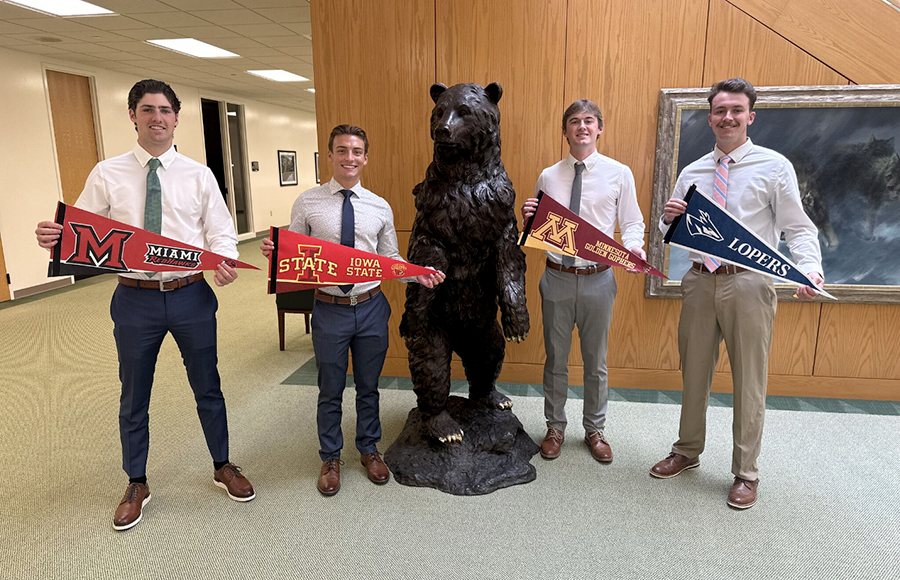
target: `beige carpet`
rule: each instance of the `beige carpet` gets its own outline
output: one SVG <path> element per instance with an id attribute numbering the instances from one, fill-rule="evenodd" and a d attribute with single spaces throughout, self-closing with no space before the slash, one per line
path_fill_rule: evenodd
<path id="1" fill-rule="evenodd" d="M 730 483 L 730 408 L 710 409 L 709 444 L 699 468 L 667 482 L 649 478 L 648 467 L 665 455 L 677 431 L 678 405 L 613 401 L 607 433 L 617 456 L 609 467 L 594 463 L 581 440 L 580 400 L 569 401 L 570 428 L 561 458 L 550 463 L 537 458 L 538 480 L 481 497 L 458 497 L 392 483 L 378 488 L 367 481 L 352 444 L 355 418 L 351 392 L 345 397 L 343 490 L 333 498 L 322 498 L 313 487 L 319 467 L 315 426 L 315 386 L 280 384 L 313 354 L 300 317 L 289 317 L 287 351 L 278 352 L 274 298 L 265 295 L 263 272 L 242 272 L 237 284 L 218 290 L 220 366 L 229 413 L 232 457 L 256 486 L 258 498 L 244 505 L 231 501 L 212 482 L 212 469 L 177 348 L 168 338 L 160 356 L 151 409 L 151 443 L 148 474 L 153 497 L 139 526 L 119 534 L 111 529 L 111 517 L 124 489 L 117 425 L 119 387 L 108 305 L 115 282 L 109 277 L 0 309 L 0 579 L 238 578 L 543 578 L 894 578 L 900 565 L 898 457 L 900 417 L 769 410 L 761 460 L 760 504 L 742 513 L 723 503 Z M 382 391 L 383 452 L 398 433 L 415 398 L 412 391 Z M 514 410 L 535 439 L 543 434 L 542 399 L 516 396 Z M 243 244 L 243 259 L 262 265 L 254 244 Z"/>

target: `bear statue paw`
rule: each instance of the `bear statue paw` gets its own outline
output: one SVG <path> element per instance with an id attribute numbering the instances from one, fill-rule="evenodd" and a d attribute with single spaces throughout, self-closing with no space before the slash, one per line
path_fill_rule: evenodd
<path id="1" fill-rule="evenodd" d="M 513 408 L 513 401 L 493 388 L 487 395 L 473 399 L 478 402 L 489 408 L 504 410 Z"/>
<path id="2" fill-rule="evenodd" d="M 462 441 L 464 433 L 462 429 L 459 425 L 446 411 L 442 412 L 426 421 L 425 426 L 428 435 L 433 438 L 444 444 L 456 444 Z"/>

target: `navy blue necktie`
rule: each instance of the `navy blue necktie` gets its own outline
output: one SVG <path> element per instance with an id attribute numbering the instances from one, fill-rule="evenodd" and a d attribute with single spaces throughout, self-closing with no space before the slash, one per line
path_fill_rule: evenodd
<path id="1" fill-rule="evenodd" d="M 352 190 L 344 189 L 340 190 L 344 197 L 342 209 L 341 244 L 351 248 L 355 248 L 355 220 L 353 207 L 351 201 Z M 352 290 L 354 284 L 345 284 L 337 287 L 346 294 Z"/>

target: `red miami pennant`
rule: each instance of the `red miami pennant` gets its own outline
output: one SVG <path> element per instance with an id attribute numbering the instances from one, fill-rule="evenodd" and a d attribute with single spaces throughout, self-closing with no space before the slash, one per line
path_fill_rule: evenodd
<path id="1" fill-rule="evenodd" d="M 269 236 L 275 247 L 269 258 L 269 294 L 321 287 L 433 274 L 435 270 L 413 264 L 304 235 L 286 229 L 271 227 Z"/>
<path id="2" fill-rule="evenodd" d="M 577 215 L 545 193 L 541 190 L 538 194 L 538 207 L 528 222 L 519 240 L 520 245 L 582 258 L 591 261 L 638 271 L 666 278 L 664 274 L 581 217 Z"/>
<path id="3" fill-rule="evenodd" d="M 63 226 L 61 238 L 54 247 L 48 275 L 53 276 L 106 273 L 147 272 L 168 272 L 208 270 L 215 270 L 222 261 L 234 268 L 260 269 L 255 266 L 202 249 L 59 202 L 55 221 Z"/>

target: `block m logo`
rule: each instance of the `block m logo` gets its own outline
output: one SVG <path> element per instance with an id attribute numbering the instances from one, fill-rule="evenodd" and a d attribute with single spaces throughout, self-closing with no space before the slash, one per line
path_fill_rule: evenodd
<path id="1" fill-rule="evenodd" d="M 578 223 L 564 218 L 551 212 L 547 214 L 547 220 L 539 227 L 531 232 L 532 236 L 560 249 L 562 253 L 575 256 L 576 250 L 574 233 L 578 227 Z"/>
<path id="2" fill-rule="evenodd" d="M 111 229 L 103 239 L 99 239 L 93 226 L 85 224 L 70 223 L 71 227 L 75 234 L 75 249 L 72 255 L 64 261 L 69 264 L 90 266 L 125 272 L 130 271 L 124 262 L 124 243 L 135 233 L 117 229 Z"/>

